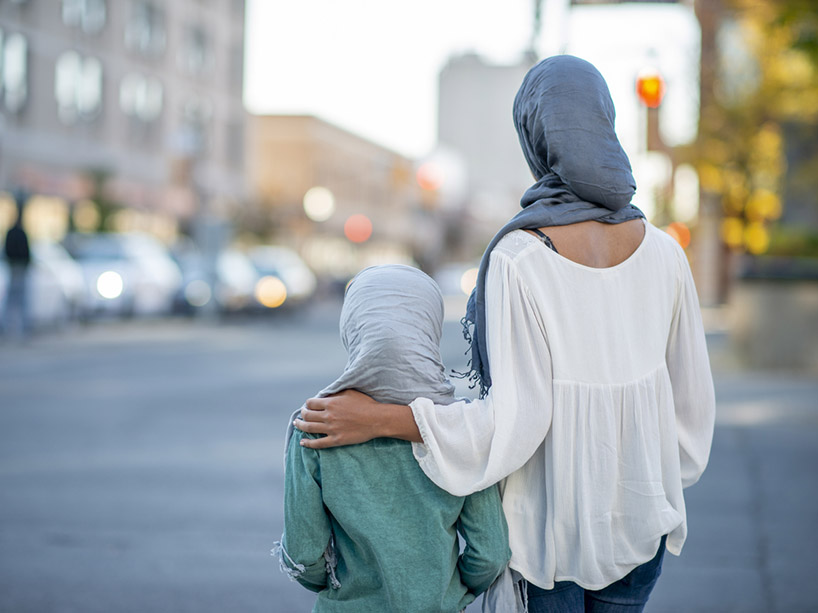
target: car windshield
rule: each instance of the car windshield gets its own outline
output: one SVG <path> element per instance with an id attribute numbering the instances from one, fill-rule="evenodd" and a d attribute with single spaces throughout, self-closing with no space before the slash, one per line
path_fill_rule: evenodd
<path id="1" fill-rule="evenodd" d="M 125 260 L 126 256 L 123 244 L 118 240 L 111 237 L 98 237 L 72 237 L 71 241 L 66 241 L 66 248 L 71 255 L 78 260 Z"/>
<path id="2" fill-rule="evenodd" d="M 255 249 L 251 253 L 251 260 L 258 270 L 263 274 L 270 274 L 280 276 L 283 271 L 289 270 L 302 272 L 306 267 L 298 255 L 288 250 L 274 247 L 263 247 Z"/>

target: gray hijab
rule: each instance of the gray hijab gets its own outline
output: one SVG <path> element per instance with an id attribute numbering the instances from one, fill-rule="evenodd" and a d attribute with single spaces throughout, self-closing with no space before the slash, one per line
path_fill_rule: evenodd
<path id="1" fill-rule="evenodd" d="M 347 289 L 340 319 L 341 339 L 348 353 L 348 362 L 341 376 L 320 392 L 318 396 L 328 396 L 347 389 L 356 389 L 383 403 L 408 404 L 419 397 L 430 398 L 437 404 L 450 404 L 454 399 L 454 386 L 446 377 L 440 353 L 443 316 L 443 301 L 439 287 L 428 275 L 415 268 L 399 265 L 384 265 L 366 268 L 354 278 Z"/>
<path id="2" fill-rule="evenodd" d="M 629 203 L 636 189 L 629 161 L 614 131 L 615 111 L 606 82 L 594 66 L 578 57 L 562 55 L 548 58 L 535 65 L 526 75 L 514 101 L 513 118 L 525 159 L 536 181 L 521 197 L 522 210 L 505 225 L 491 240 L 482 257 L 476 286 L 469 299 L 466 315 L 463 319 L 465 337 L 471 342 L 471 357 L 468 377 L 480 386 L 480 397 L 485 396 L 491 384 L 486 342 L 485 279 L 491 251 L 501 238 L 513 230 L 565 225 L 592 220 L 607 223 L 618 223 L 644 217 L 643 212 Z"/>
<path id="3" fill-rule="evenodd" d="M 341 340 L 348 353 L 348 360 L 342 375 L 318 393 L 317 397 L 324 397 L 349 389 L 360 391 L 380 402 L 406 405 L 419 397 L 429 398 L 437 404 L 451 404 L 454 400 L 454 386 L 446 376 L 440 353 L 440 344 L 444 311 L 442 295 L 435 281 L 418 269 L 401 265 L 384 265 L 366 268 L 355 276 L 347 288 L 340 318 Z M 291 417 L 286 439 L 289 444 L 293 419 L 298 416 L 300 409 Z"/>

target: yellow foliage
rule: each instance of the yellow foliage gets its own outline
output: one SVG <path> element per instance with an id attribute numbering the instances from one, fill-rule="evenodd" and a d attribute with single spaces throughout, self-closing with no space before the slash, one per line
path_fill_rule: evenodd
<path id="1" fill-rule="evenodd" d="M 720 230 L 721 238 L 730 248 L 739 248 L 742 244 L 744 233 L 744 224 L 742 220 L 736 217 L 727 217 L 722 220 Z"/>
<path id="2" fill-rule="evenodd" d="M 770 245 L 769 224 L 782 216 L 784 182 L 787 178 L 787 159 L 782 126 L 815 126 L 818 122 L 818 48 L 814 36 L 818 22 L 818 14 L 812 1 L 786 2 L 775 0 L 724 0 L 721 19 L 731 37 L 742 37 L 736 47 L 735 38 L 725 38 L 725 62 L 739 46 L 749 56 L 730 64 L 724 64 L 723 73 L 715 76 L 716 87 L 720 77 L 734 89 L 744 94 L 719 96 L 718 87 L 701 111 L 700 132 L 696 150 L 700 184 L 703 190 L 720 195 L 724 217 L 720 228 L 721 238 L 729 247 L 755 254 L 764 253 Z M 801 170 L 804 164 L 796 154 L 795 162 Z M 742 78 L 750 85 L 741 90 Z"/>
<path id="3" fill-rule="evenodd" d="M 723 202 L 726 213 L 734 215 L 740 215 L 744 209 L 749 193 L 746 183 L 746 175 L 734 169 L 728 169 L 724 171 L 724 189 Z"/>
<path id="4" fill-rule="evenodd" d="M 718 138 L 712 138 L 705 141 L 704 148 L 708 160 L 714 164 L 724 164 L 728 162 L 730 158 L 730 148 L 724 141 Z"/>
<path id="5" fill-rule="evenodd" d="M 701 188 L 712 193 L 721 193 L 724 188 L 724 183 L 721 170 L 716 166 L 707 162 L 701 162 L 698 168 L 699 179 Z"/>
<path id="6" fill-rule="evenodd" d="M 753 193 L 746 205 L 746 215 L 749 220 L 756 222 L 769 221 L 777 219 L 780 217 L 782 211 L 781 200 L 777 194 L 767 189 L 757 189 Z"/>
<path id="7" fill-rule="evenodd" d="M 771 63 L 777 79 L 781 87 L 795 88 L 808 88 L 814 84 L 815 76 L 814 68 L 808 57 L 804 52 L 793 49 L 789 49 L 782 52 L 773 59 Z"/>
<path id="8" fill-rule="evenodd" d="M 764 253 L 769 246 L 770 238 L 767 230 L 763 223 L 757 222 L 752 222 L 745 227 L 744 232 L 744 246 L 751 254 L 758 255 Z"/>

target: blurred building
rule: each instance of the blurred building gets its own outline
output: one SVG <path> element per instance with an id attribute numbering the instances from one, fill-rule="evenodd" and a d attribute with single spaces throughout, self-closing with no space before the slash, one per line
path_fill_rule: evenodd
<path id="1" fill-rule="evenodd" d="M 441 147 L 455 152 L 464 162 L 466 173 L 465 196 L 462 205 L 473 218 L 475 232 L 468 233 L 483 245 L 501 225 L 518 211 L 520 198 L 533 181 L 519 145 L 512 118 L 513 99 L 525 75 L 535 61 L 526 54 L 518 63 L 506 65 L 489 64 L 477 55 L 471 53 L 451 58 L 439 74 L 438 142 Z"/>
<path id="2" fill-rule="evenodd" d="M 365 265 L 387 262 L 413 262 L 425 265 L 441 248 L 441 228 L 433 223 L 435 202 L 424 197 L 416 179 L 414 161 L 318 118 L 306 115 L 261 115 L 252 117 L 248 138 L 248 168 L 253 194 L 260 217 L 258 222 L 275 241 L 288 244 L 301 252 L 318 273 L 341 278 L 355 272 Z"/>
<path id="3" fill-rule="evenodd" d="M 244 165 L 246 114 L 242 102 L 245 0 L 0 0 L 0 190 L 22 185 L 34 195 L 27 210 L 28 224 L 33 233 L 58 238 L 74 223 L 80 226 L 106 225 L 109 229 L 149 230 L 172 235 L 178 226 L 187 226 L 204 211 L 227 212 L 246 196 Z"/>

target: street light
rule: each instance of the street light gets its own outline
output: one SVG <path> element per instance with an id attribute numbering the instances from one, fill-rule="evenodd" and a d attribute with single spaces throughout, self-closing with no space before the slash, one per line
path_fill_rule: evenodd
<path id="1" fill-rule="evenodd" d="M 328 189 L 320 186 L 316 186 L 309 189 L 305 194 L 303 198 L 303 207 L 306 214 L 312 221 L 321 222 L 328 220 L 334 214 L 336 206 L 334 194 Z"/>

